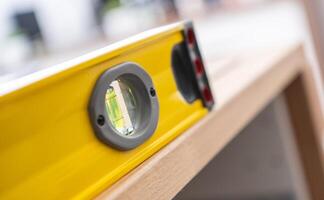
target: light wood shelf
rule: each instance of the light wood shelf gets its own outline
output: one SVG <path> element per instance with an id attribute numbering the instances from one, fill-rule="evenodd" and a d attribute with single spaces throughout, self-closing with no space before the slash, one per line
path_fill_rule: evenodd
<path id="1" fill-rule="evenodd" d="M 323 115 L 321 111 L 316 89 L 311 70 L 306 61 L 303 50 L 300 44 L 283 49 L 277 50 L 262 51 L 229 57 L 223 60 L 214 61 L 210 60 L 207 64 L 211 84 L 216 101 L 215 108 L 202 120 L 128 174 L 103 193 L 99 195 L 97 199 L 171 199 L 214 157 L 271 101 L 282 92 L 285 96 L 293 127 L 296 133 L 295 137 L 306 180 L 312 199 L 324 199 L 324 178 L 322 164 L 320 157 L 320 146 L 319 142 L 320 134 L 324 130 Z M 302 144 L 307 141 L 307 145 Z"/>

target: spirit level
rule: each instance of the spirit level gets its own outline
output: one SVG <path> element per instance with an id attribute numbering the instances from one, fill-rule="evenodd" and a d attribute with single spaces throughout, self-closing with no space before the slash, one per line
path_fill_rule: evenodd
<path id="1" fill-rule="evenodd" d="M 0 199 L 43 199 L 90 198 L 95 196 L 150 156 L 200 119 L 212 108 L 214 101 L 208 83 L 205 71 L 191 23 L 178 23 L 146 32 L 66 63 L 40 71 L 2 85 L 0 89 L 0 123 L 1 127 L 0 142 Z"/>

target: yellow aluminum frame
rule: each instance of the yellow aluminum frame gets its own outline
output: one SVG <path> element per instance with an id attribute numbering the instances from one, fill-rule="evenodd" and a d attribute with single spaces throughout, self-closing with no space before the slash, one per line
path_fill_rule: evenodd
<path id="1" fill-rule="evenodd" d="M 76 59 L 26 76 L 4 84 L 0 88 L 0 199 L 89 199 L 97 195 L 191 126 L 208 112 L 199 99 L 191 104 L 186 103 L 177 89 L 171 66 L 171 52 L 174 45 L 184 40 L 182 32 L 185 27 L 184 23 L 177 23 L 148 31 Z M 109 68 L 127 61 L 138 63 L 149 73 L 155 85 L 160 106 L 160 115 L 157 129 L 151 138 L 135 149 L 128 151 L 119 151 L 104 144 L 97 139 L 91 126 L 87 109 L 90 97 L 98 77 Z"/>

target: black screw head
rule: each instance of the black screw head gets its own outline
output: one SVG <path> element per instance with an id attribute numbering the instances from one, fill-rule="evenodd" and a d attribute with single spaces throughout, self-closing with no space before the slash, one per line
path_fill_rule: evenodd
<path id="1" fill-rule="evenodd" d="M 105 123 L 105 119 L 103 115 L 99 115 L 97 119 L 97 123 L 101 126 L 103 126 Z"/>
<path id="2" fill-rule="evenodd" d="M 156 92 L 154 88 L 150 88 L 150 94 L 153 98 L 156 94 Z"/>

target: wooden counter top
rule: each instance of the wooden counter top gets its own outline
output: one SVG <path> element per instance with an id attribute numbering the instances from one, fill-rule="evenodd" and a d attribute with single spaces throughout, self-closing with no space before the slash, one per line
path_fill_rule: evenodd
<path id="1" fill-rule="evenodd" d="M 216 100 L 216 106 L 206 117 L 142 164 L 100 195 L 97 199 L 171 199 L 215 156 L 272 100 L 281 93 L 285 95 L 296 137 L 297 144 L 301 145 L 299 149 L 305 175 L 312 199 L 324 199 L 324 180 L 322 162 L 319 158 L 319 141 L 320 133 L 323 129 L 323 118 L 312 74 L 304 56 L 303 49 L 299 44 L 288 48 L 265 51 L 259 51 L 253 54 L 239 55 L 220 60 L 207 62 L 210 80 Z M 303 141 L 311 145 L 306 148 L 302 146 Z"/>

